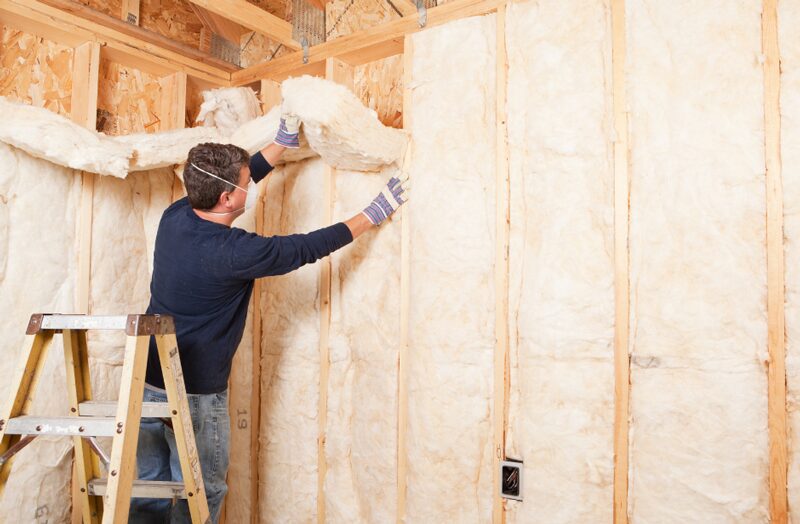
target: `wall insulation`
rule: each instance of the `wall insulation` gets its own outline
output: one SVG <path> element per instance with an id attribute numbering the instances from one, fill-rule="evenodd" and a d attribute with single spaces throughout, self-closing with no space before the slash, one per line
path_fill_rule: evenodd
<path id="1" fill-rule="evenodd" d="M 510 180 L 510 256 L 509 299 L 511 388 L 506 456 L 525 461 L 523 503 L 509 502 L 508 522 L 612 522 L 613 487 L 614 361 L 613 171 L 610 159 L 611 69 L 610 11 L 604 0 L 572 0 L 566 1 L 510 4 L 506 16 L 508 63 L 508 137 Z"/>
<path id="2" fill-rule="evenodd" d="M 763 74 L 759 59 L 761 48 L 761 1 L 750 0 L 737 2 L 632 2 L 628 4 L 628 75 L 632 155 L 630 209 L 631 357 L 630 510 L 634 522 L 759 522 L 768 520 L 767 380 L 765 363 L 767 352 Z"/>
<path id="3" fill-rule="evenodd" d="M 260 305 L 263 319 L 260 447 L 259 464 L 259 493 L 262 522 L 314 522 L 317 509 L 317 452 L 319 375 L 320 371 L 319 342 L 320 313 L 318 283 L 319 268 L 312 264 L 287 275 L 265 279 Z M 267 178 L 264 229 L 265 236 L 311 231 L 323 226 L 323 180 L 326 167 L 322 161 L 315 159 L 288 165 L 278 169 Z"/>
<path id="4" fill-rule="evenodd" d="M 788 482 L 788 496 L 791 521 L 796 524 L 800 522 L 800 512 L 795 508 L 800 508 L 800 455 L 797 444 L 800 440 L 800 147 L 800 49 L 797 43 L 797 29 L 800 25 L 800 1 L 794 0 L 779 1 L 779 42 L 781 54 L 781 143 L 784 217 L 786 284 L 786 334 L 787 399 L 790 450 Z"/>
<path id="5" fill-rule="evenodd" d="M 396 518 L 397 385 L 397 364 L 400 333 L 400 221 L 392 219 L 332 256 L 330 350 L 326 447 L 326 518 L 328 522 L 392 522 Z M 334 220 L 345 219 L 359 213 L 374 195 L 381 191 L 389 177 L 397 174 L 395 168 L 389 167 L 379 174 L 336 171 L 333 213 Z"/>
<path id="6" fill-rule="evenodd" d="M 460 20 L 413 35 L 413 48 L 425 50 L 414 54 L 411 87 L 411 111 L 413 203 L 408 210 L 411 223 L 409 341 L 407 515 L 409 522 L 485 522 L 490 518 L 492 472 L 491 403 L 494 344 L 495 126 L 495 15 Z"/>
<path id="7" fill-rule="evenodd" d="M 156 230 L 163 211 L 171 203 L 173 174 L 171 169 L 137 172 L 124 179 L 96 176 L 93 209 L 90 290 L 90 312 L 97 315 L 109 315 L 145 312 L 150 298 L 150 281 Z M 117 398 L 126 337 L 122 332 L 90 331 L 88 340 L 93 394 L 96 399 L 113 400 Z"/>
<path id="8" fill-rule="evenodd" d="M 75 232 L 80 191 L 80 179 L 73 170 L 33 157 L 5 143 L 0 143 L 0 245 L 0 330 L 4 337 L 3 348 L 5 356 L 0 361 L 0 400 L 5 404 L 10 393 L 9 380 L 17 366 L 25 338 L 25 330 L 32 312 L 73 311 L 76 289 L 77 261 Z M 16 456 L 8 482 L 18 488 L 6 489 L 0 503 L 0 521 L 15 522 L 66 522 L 69 518 L 68 497 L 72 464 L 71 442 L 62 438 L 39 437 Z M 50 349 L 32 408 L 40 413 L 53 416 L 66 413 L 64 355 L 60 337 L 56 336 Z"/>

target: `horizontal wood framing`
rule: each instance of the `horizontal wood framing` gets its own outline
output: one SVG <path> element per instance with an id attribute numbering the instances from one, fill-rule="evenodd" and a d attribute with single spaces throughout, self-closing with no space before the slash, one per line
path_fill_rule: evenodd
<path id="1" fill-rule="evenodd" d="M 325 59 L 335 57 L 353 66 L 362 64 L 403 53 L 403 39 L 405 35 L 425 30 L 419 26 L 417 14 L 408 16 L 311 47 L 308 56 L 308 63 L 304 65 L 302 51 L 297 52 L 235 72 L 231 76 L 233 86 L 245 85 L 255 81 L 268 78 L 277 81 L 300 74 L 314 64 L 324 64 Z M 436 26 L 461 18 L 492 13 L 499 6 L 505 4 L 505 0 L 452 0 L 454 1 L 427 10 L 427 23 L 425 28 Z"/>
<path id="2" fill-rule="evenodd" d="M 77 2 L 64 0 L 0 0 L 0 22 L 10 26 L 65 45 L 76 46 L 86 42 L 98 42 L 102 47 L 104 56 L 129 66 L 160 76 L 180 71 L 207 84 L 215 86 L 226 86 L 230 84 L 230 74 L 236 67 L 190 47 L 173 41 L 158 34 L 88 8 Z"/>
<path id="3" fill-rule="evenodd" d="M 265 36 L 293 50 L 301 49 L 300 44 L 292 38 L 292 24 L 274 15 L 255 5 L 249 3 L 245 0 L 189 0 L 190 2 L 222 17 Z"/>

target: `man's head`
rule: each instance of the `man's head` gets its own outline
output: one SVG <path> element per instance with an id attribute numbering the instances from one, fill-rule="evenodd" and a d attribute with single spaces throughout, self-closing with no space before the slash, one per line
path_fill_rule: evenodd
<path id="1" fill-rule="evenodd" d="M 243 207 L 247 194 L 239 188 L 247 188 L 250 178 L 249 165 L 250 155 L 243 149 L 233 145 L 212 143 L 204 143 L 193 147 L 189 152 L 187 162 L 184 168 L 184 180 L 190 204 L 195 209 L 206 211 L 213 210 L 218 204 L 235 209 Z"/>

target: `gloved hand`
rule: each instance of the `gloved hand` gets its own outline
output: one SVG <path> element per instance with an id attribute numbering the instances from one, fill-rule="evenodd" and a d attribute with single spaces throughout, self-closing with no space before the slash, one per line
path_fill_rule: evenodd
<path id="1" fill-rule="evenodd" d="M 364 209 L 363 213 L 373 225 L 378 225 L 386 219 L 408 200 L 409 185 L 408 180 L 408 175 L 404 173 L 400 178 L 392 177 L 385 188 L 379 193 L 368 207 Z"/>
<path id="2" fill-rule="evenodd" d="M 289 148 L 299 148 L 299 135 L 300 121 L 298 117 L 293 114 L 287 113 L 282 115 L 278 132 L 274 142 L 279 145 Z"/>

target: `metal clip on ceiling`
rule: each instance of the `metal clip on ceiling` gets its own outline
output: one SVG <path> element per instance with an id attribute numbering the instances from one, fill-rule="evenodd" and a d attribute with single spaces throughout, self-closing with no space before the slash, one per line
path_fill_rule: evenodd
<path id="1" fill-rule="evenodd" d="M 303 35 L 300 42 L 302 47 L 303 55 L 303 63 L 307 65 L 309 58 L 309 46 L 308 39 L 304 36 Z"/>
<path id="2" fill-rule="evenodd" d="M 427 21 L 427 10 L 425 5 L 424 0 L 416 0 L 416 5 L 419 17 L 419 24 L 420 28 L 425 28 Z"/>

